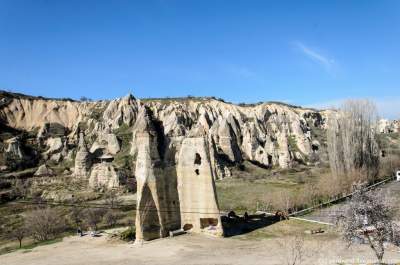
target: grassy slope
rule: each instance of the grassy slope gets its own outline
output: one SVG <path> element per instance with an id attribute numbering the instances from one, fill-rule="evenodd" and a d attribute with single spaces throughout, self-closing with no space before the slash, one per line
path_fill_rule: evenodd
<path id="1" fill-rule="evenodd" d="M 327 169 L 300 167 L 298 169 L 284 170 L 270 170 L 261 168 L 248 162 L 244 162 L 245 170 L 243 171 L 237 169 L 233 170 L 233 177 L 217 181 L 216 183 L 218 199 L 221 210 L 234 210 L 240 212 L 256 210 L 257 202 L 262 206 L 268 204 L 274 203 L 282 193 L 288 193 L 294 195 L 299 195 L 306 183 L 315 183 L 318 179 L 318 174 L 327 170 Z"/>

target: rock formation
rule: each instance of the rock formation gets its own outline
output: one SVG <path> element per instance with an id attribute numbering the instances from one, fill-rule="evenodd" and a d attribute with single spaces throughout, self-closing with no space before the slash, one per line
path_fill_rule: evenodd
<path id="1" fill-rule="evenodd" d="M 228 159 L 233 162 L 240 162 L 242 158 L 241 153 L 238 146 L 238 143 L 236 135 L 233 130 L 231 125 L 226 119 L 222 119 L 219 123 L 216 123 L 218 127 L 217 131 L 216 136 L 218 140 L 218 145 L 222 152 L 227 155 Z"/>
<path id="2" fill-rule="evenodd" d="M 108 162 L 100 162 L 102 163 L 97 163 L 92 166 L 90 175 L 89 180 L 89 186 L 96 189 L 101 188 L 109 189 L 116 188 L 120 186 L 120 181 L 123 176 L 121 176 L 119 172 L 117 172 L 112 164 Z"/>
<path id="3" fill-rule="evenodd" d="M 194 232 L 206 232 L 212 234 L 221 236 L 223 233 L 216 193 L 213 172 L 210 157 L 210 151 L 204 127 L 200 126 L 191 130 L 188 137 L 184 139 L 180 150 L 177 168 L 179 198 L 181 217 L 181 225 L 184 230 L 190 230 Z"/>
<path id="4" fill-rule="evenodd" d="M 44 164 L 40 166 L 34 174 L 36 176 L 53 176 L 54 174 L 53 170 L 49 168 L 46 164 Z"/>
<path id="5" fill-rule="evenodd" d="M 122 98 L 110 101 L 102 116 L 107 126 L 113 129 L 117 128 L 123 124 L 131 125 L 135 122 L 138 109 L 138 104 L 135 98 L 130 94 Z"/>
<path id="6" fill-rule="evenodd" d="M 120 145 L 118 140 L 115 134 L 111 133 L 108 129 L 106 132 L 101 132 L 97 134 L 97 138 L 90 149 L 90 152 L 93 153 L 100 149 L 104 149 L 109 153 L 113 155 L 117 154 L 120 150 Z"/>
<path id="7" fill-rule="evenodd" d="M 79 141 L 76 155 L 75 160 L 74 175 L 75 177 L 85 179 L 89 177 L 89 173 L 91 166 L 91 156 L 87 149 L 86 143 L 85 142 L 83 133 L 79 133 Z"/>
<path id="8" fill-rule="evenodd" d="M 179 226 L 179 213 L 178 202 L 174 200 L 173 188 L 174 183 L 169 182 L 168 176 L 164 170 L 163 162 L 160 156 L 161 149 L 157 131 L 154 125 L 150 111 L 146 108 L 142 108 L 138 116 L 135 126 L 135 138 L 137 157 L 135 173 L 137 180 L 137 202 L 136 225 L 136 241 L 149 240 L 167 236 L 169 231 L 175 229 Z"/>
<path id="9" fill-rule="evenodd" d="M 19 159 L 23 159 L 24 157 L 18 137 L 15 137 L 10 139 L 6 142 L 8 145 L 5 151 L 6 153 L 12 157 L 18 158 Z"/>
<path id="10" fill-rule="evenodd" d="M 145 106 L 153 112 L 154 117 L 163 127 L 164 140 L 172 151 L 165 156 L 176 155 L 182 141 L 195 124 L 202 123 L 207 129 L 207 134 L 211 136 L 217 147 L 217 154 L 213 162 L 218 172 L 216 178 L 225 177 L 224 173 L 231 163 L 237 164 L 244 160 L 250 160 L 267 167 L 272 166 L 289 167 L 296 163 L 307 163 L 309 155 L 314 155 L 311 145 L 315 139 L 314 128 L 324 130 L 328 111 L 319 111 L 292 106 L 279 103 L 267 103 L 245 106 L 239 106 L 210 98 L 151 100 L 138 101 L 132 95 L 109 101 L 80 102 L 69 100 L 58 100 L 38 98 L 3 92 L 6 96 L 0 110 L 0 118 L 4 123 L 13 128 L 30 131 L 36 128 L 40 130 L 41 137 L 47 137 L 53 134 L 66 134 L 68 142 L 73 142 L 80 128 L 91 140 L 92 153 L 101 148 L 116 156 L 121 150 L 121 139 L 110 131 L 119 129 L 122 125 L 130 129 L 136 121 L 139 109 Z M 132 155 L 135 153 L 136 144 L 131 142 Z"/>
<path id="11" fill-rule="evenodd" d="M 46 142 L 46 146 L 48 147 L 47 151 L 44 154 L 44 158 L 52 160 L 58 162 L 60 161 L 68 155 L 67 144 L 67 139 L 64 137 L 56 137 L 54 138 L 48 138 Z"/>
<path id="12" fill-rule="evenodd" d="M 386 119 L 380 119 L 378 123 L 378 128 L 377 128 L 379 133 L 395 133 L 400 131 L 400 121 L 396 120 L 391 121 Z"/>

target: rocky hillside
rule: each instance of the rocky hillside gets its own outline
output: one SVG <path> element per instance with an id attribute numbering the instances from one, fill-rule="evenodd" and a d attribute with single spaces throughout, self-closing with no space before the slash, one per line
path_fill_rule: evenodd
<path id="1" fill-rule="evenodd" d="M 110 101 L 76 101 L 68 99 L 49 99 L 5 92 L 0 92 L 0 154 L 0 167 L 2 171 L 13 171 L 30 167 L 44 165 L 53 167 L 52 174 L 68 174 L 80 177 L 88 177 L 92 186 L 114 187 L 126 183 L 126 176 L 131 176 L 137 160 L 136 132 L 152 128 L 151 133 L 157 133 L 157 149 L 164 164 L 178 164 L 178 156 L 183 140 L 200 127 L 204 128 L 212 154 L 211 160 L 215 178 L 230 177 L 230 168 L 247 160 L 259 166 L 267 168 L 288 168 L 300 164 L 312 165 L 325 160 L 324 144 L 325 138 L 325 126 L 328 113 L 275 102 L 249 105 L 236 105 L 212 98 L 197 98 L 137 99 L 131 95 Z M 50 172 L 42 168 L 42 172 Z"/>

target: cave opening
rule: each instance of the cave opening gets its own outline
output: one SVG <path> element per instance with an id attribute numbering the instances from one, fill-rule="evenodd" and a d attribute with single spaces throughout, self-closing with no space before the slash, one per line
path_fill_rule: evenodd
<path id="1" fill-rule="evenodd" d="M 187 231 L 193 228 L 193 225 L 191 224 L 186 224 L 183 226 L 183 230 L 186 231 Z"/>
<path id="2" fill-rule="evenodd" d="M 201 156 L 197 153 L 196 152 L 195 157 L 194 164 L 199 165 L 201 165 Z"/>
<path id="3" fill-rule="evenodd" d="M 200 218 L 200 223 L 201 229 L 203 229 L 210 226 L 217 226 L 218 224 L 218 219 L 216 218 Z"/>

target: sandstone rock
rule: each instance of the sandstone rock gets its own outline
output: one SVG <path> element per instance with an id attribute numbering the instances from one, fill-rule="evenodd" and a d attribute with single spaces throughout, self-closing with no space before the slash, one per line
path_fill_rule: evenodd
<path id="1" fill-rule="evenodd" d="M 180 136 L 184 136 L 186 133 L 186 129 L 185 124 L 186 118 L 182 113 L 178 111 L 179 112 L 172 112 L 168 115 L 163 120 L 164 131 L 165 135 L 172 137 Z"/>
<path id="2" fill-rule="evenodd" d="M 204 128 L 200 126 L 192 131 L 188 137 L 184 139 L 180 150 L 179 161 L 177 166 L 178 186 L 179 197 L 181 216 L 181 225 L 184 230 L 189 230 L 195 232 L 205 232 L 220 236 L 223 235 L 222 227 L 217 200 L 215 189 L 214 179 L 212 167 L 210 159 L 210 152 Z"/>
<path id="3" fill-rule="evenodd" d="M 219 149 L 219 153 L 225 154 L 228 159 L 238 164 L 242 158 L 253 160 L 265 166 L 279 166 L 290 167 L 295 157 L 288 148 L 288 138 L 291 137 L 303 159 L 312 154 L 311 145 L 312 138 L 308 124 L 323 127 L 325 118 L 316 111 L 292 107 L 277 103 L 261 104 L 250 107 L 240 107 L 213 100 L 205 101 L 188 101 L 180 102 L 172 101 L 164 105 L 160 101 L 145 102 L 154 111 L 154 115 L 162 122 L 170 132 L 178 119 L 180 125 L 185 127 L 185 136 L 193 124 L 200 123 L 207 128 L 208 133 L 213 137 Z M 220 164 L 220 160 L 216 164 Z"/>
<path id="4" fill-rule="evenodd" d="M 42 164 L 34 174 L 36 176 L 53 176 L 54 174 L 53 170 L 50 168 L 45 164 L 43 164 L 43 166 Z"/>
<path id="5" fill-rule="evenodd" d="M 222 119 L 219 124 L 218 127 L 218 135 L 217 133 L 218 141 L 218 145 L 221 149 L 223 153 L 225 153 L 232 162 L 239 162 L 242 160 L 241 153 L 239 149 L 237 139 L 235 134 L 231 126 L 226 119 Z"/>
<path id="6" fill-rule="evenodd" d="M 379 133 L 395 133 L 400 132 L 400 121 L 396 120 L 391 121 L 386 119 L 381 119 L 378 121 L 378 125 L 377 129 Z"/>
<path id="7" fill-rule="evenodd" d="M 95 153 L 97 149 L 104 149 L 109 153 L 113 155 L 117 154 L 120 150 L 120 144 L 116 135 L 112 133 L 108 132 L 103 132 L 105 133 L 99 133 L 96 140 L 93 144 L 90 150 L 91 153 Z"/>
<path id="8" fill-rule="evenodd" d="M 44 154 L 44 157 L 51 160 L 58 162 L 68 155 L 67 140 L 65 137 L 57 137 L 55 138 L 48 138 L 46 142 L 48 149 Z"/>
<path id="9" fill-rule="evenodd" d="M 254 161 L 266 166 L 272 166 L 273 162 L 272 157 L 273 159 L 273 149 L 275 148 L 270 148 L 273 144 L 268 136 L 263 133 L 260 127 L 257 123 L 251 122 L 246 122 L 243 126 L 244 130 L 243 135 L 242 149 L 248 160 Z"/>
<path id="10" fill-rule="evenodd" d="M 123 177 L 120 173 L 116 171 L 112 163 L 106 162 L 100 162 L 102 163 L 97 163 L 92 166 L 90 175 L 89 180 L 89 187 L 96 188 L 102 188 L 109 189 L 116 188 L 120 186 L 120 181 Z"/>
<path id="11" fill-rule="evenodd" d="M 167 236 L 169 231 L 179 227 L 179 215 L 175 213 L 178 206 L 178 201 L 174 199 L 177 192 L 174 188 L 174 181 L 170 179 L 173 175 L 166 173 L 163 163 L 160 157 L 160 148 L 157 136 L 158 134 L 154 125 L 150 111 L 146 108 L 142 108 L 139 113 L 134 129 L 135 130 L 134 139 L 136 146 L 137 159 L 136 163 L 135 174 L 137 181 L 137 203 L 136 226 L 136 241 L 149 240 Z"/>
<path id="12" fill-rule="evenodd" d="M 23 159 L 24 157 L 24 155 L 22 151 L 20 142 L 18 137 L 15 137 L 10 139 L 6 142 L 8 145 L 5 151 L 8 154 L 12 157 L 17 157 L 15 158 Z"/>
<path id="13" fill-rule="evenodd" d="M 61 152 L 64 146 L 63 142 L 60 136 L 55 138 L 51 138 L 47 139 L 46 145 L 48 146 L 48 150 L 46 152 L 47 154 L 51 154 Z"/>
<path id="14" fill-rule="evenodd" d="M 108 105 L 103 114 L 103 119 L 105 123 L 113 129 L 118 128 L 121 124 L 126 124 L 130 127 L 135 122 L 138 109 L 138 105 L 136 99 L 130 94 L 125 97 L 118 99 L 110 101 Z"/>
<path id="15" fill-rule="evenodd" d="M 43 137 L 47 137 L 53 133 L 62 133 L 62 128 L 72 136 L 76 135 L 79 123 L 86 124 L 85 132 L 90 136 L 105 133 L 109 128 L 115 129 L 124 124 L 130 126 L 135 123 L 140 105 L 145 106 L 152 110 L 154 116 L 163 127 L 166 145 L 172 144 L 171 148 L 179 148 L 181 141 L 188 133 L 195 124 L 201 123 L 213 138 L 216 144 L 231 162 L 239 163 L 243 158 L 255 161 L 266 166 L 290 165 L 295 156 L 282 148 L 277 148 L 286 145 L 284 138 L 292 137 L 295 141 L 297 150 L 305 159 L 312 154 L 312 126 L 325 130 L 329 114 L 335 112 L 328 110 L 319 112 L 314 110 L 307 109 L 276 103 L 266 103 L 243 107 L 211 99 L 163 100 L 152 100 L 142 103 L 129 94 L 126 97 L 109 101 L 83 102 L 43 99 L 19 96 L 7 98 L 6 102 L 0 110 L 0 115 L 6 124 L 14 128 L 29 130 L 36 128 L 43 128 Z M 114 136 L 104 136 L 107 143 L 107 152 L 116 153 L 119 148 Z M 132 154 L 135 154 L 135 144 L 132 143 Z M 100 147 L 101 143 L 96 143 L 95 148 Z"/>
<path id="16" fill-rule="evenodd" d="M 277 149 L 279 166 L 282 168 L 289 168 L 291 165 L 291 159 L 292 157 L 290 152 L 289 149 L 288 139 L 286 134 L 284 133 L 279 133 L 277 137 L 278 141 L 278 145 L 279 145 Z"/>
<path id="17" fill-rule="evenodd" d="M 82 178 L 85 179 L 89 177 L 89 173 L 91 166 L 92 162 L 91 160 L 91 156 L 87 149 L 83 133 L 80 133 L 78 147 L 75 159 L 74 176 L 78 178 Z"/>

